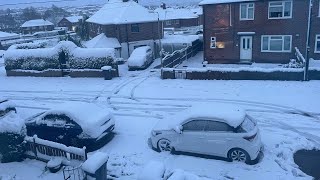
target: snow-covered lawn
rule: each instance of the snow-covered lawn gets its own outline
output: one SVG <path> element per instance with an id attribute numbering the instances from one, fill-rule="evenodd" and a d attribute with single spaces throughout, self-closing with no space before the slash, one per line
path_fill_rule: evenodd
<path id="1" fill-rule="evenodd" d="M 85 79 L 57 78 L 6 77 L 3 66 L 0 70 L 0 95 L 11 98 L 19 106 L 18 110 L 26 118 L 43 109 L 58 106 L 63 102 L 72 101 L 94 102 L 114 109 L 116 121 L 115 135 L 114 139 L 100 150 L 109 154 L 108 171 L 111 179 L 136 179 L 145 165 L 152 161 L 159 161 L 164 163 L 168 171 L 173 171 L 177 169 L 181 169 L 200 176 L 215 179 L 312 179 L 300 171 L 293 161 L 293 154 L 297 149 L 320 147 L 320 139 L 319 135 L 320 127 L 320 81 L 301 82 L 269 81 L 201 81 L 179 80 L 161 80 L 159 71 L 153 72 L 149 70 L 138 72 L 130 72 L 124 71 L 125 67 L 121 66 L 123 76 L 107 82 L 100 78 Z M 183 155 L 173 155 L 155 152 L 148 147 L 147 140 L 154 125 L 164 117 L 190 107 L 198 102 L 205 103 L 209 106 L 213 103 L 220 103 L 238 105 L 246 109 L 249 114 L 257 119 L 261 132 L 262 140 L 265 146 L 264 157 L 257 165 L 249 165 Z M 14 176 L 18 179 L 62 179 L 62 173 L 55 174 L 43 173 L 45 164 L 32 160 L 26 160 L 20 163 L 0 164 L 0 176 Z"/>

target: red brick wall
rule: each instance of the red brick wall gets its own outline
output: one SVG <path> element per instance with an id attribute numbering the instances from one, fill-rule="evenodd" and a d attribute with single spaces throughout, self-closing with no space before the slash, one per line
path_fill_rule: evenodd
<path id="1" fill-rule="evenodd" d="M 67 20 L 68 19 L 63 18 L 59 23 L 58 21 L 58 26 L 61 27 L 66 27 L 69 29 L 67 30 L 72 30 L 72 23 Z"/>
<path id="2" fill-rule="evenodd" d="M 240 3 L 216 5 L 208 5 L 204 6 L 204 27 L 205 49 L 205 60 L 206 60 L 212 63 L 230 63 L 239 62 L 240 58 L 240 52 L 239 43 L 241 36 L 236 33 L 241 32 L 255 32 L 253 36 L 253 62 L 267 62 L 284 63 L 295 57 L 294 54 L 294 47 L 298 47 L 302 53 L 305 53 L 305 45 L 307 28 L 308 2 L 305 0 L 295 0 L 293 3 L 293 14 L 291 19 L 280 19 L 274 20 L 268 19 L 268 5 L 269 1 L 265 1 L 255 2 L 255 19 L 251 21 L 240 21 L 239 19 Z M 277 53 L 261 52 L 261 35 L 292 35 L 292 48 L 291 53 Z M 225 49 L 210 49 L 210 37 L 213 36 L 217 38 L 217 42 L 225 42 Z M 320 25 L 316 26 L 315 22 L 312 27 L 320 27 Z M 314 36 L 312 42 L 314 45 Z M 230 13 L 232 14 L 230 19 Z"/>

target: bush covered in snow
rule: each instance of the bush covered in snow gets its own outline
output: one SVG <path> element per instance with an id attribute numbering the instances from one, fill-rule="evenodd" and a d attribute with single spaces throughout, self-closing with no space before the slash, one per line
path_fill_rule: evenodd
<path id="1" fill-rule="evenodd" d="M 22 69 L 23 70 L 35 70 L 40 71 L 48 69 L 59 69 L 60 64 L 59 63 L 59 52 L 56 51 L 52 48 L 46 48 L 44 49 L 22 49 L 8 50 L 5 55 L 4 57 L 5 61 L 5 66 L 6 70 Z"/>
<path id="2" fill-rule="evenodd" d="M 13 70 L 17 69 L 28 70 L 34 70 L 41 71 L 49 69 L 60 69 L 60 63 L 59 58 L 62 52 L 65 54 L 65 60 L 70 63 L 70 68 L 75 69 L 102 69 L 100 68 L 107 65 L 111 65 L 114 63 L 115 55 L 115 49 L 100 48 L 88 49 L 84 48 L 80 48 L 73 43 L 69 41 L 60 41 L 55 47 L 51 48 L 27 49 L 23 49 L 13 48 L 7 51 L 4 57 L 5 61 L 6 70 Z"/>
<path id="3" fill-rule="evenodd" d="M 100 48 L 84 49 L 86 48 L 76 48 L 70 55 L 69 60 L 69 64 L 71 69 L 100 69 L 104 66 L 110 66 L 114 64 L 115 56 L 115 51 L 114 49 Z"/>
<path id="4" fill-rule="evenodd" d="M 289 63 L 282 66 L 285 68 L 303 68 L 304 66 L 304 64 L 303 63 L 299 62 L 295 59 L 291 59 Z"/>
<path id="5" fill-rule="evenodd" d="M 13 104 L 7 101 L 2 101 L 2 103 L 0 103 L 0 148 L 0 163 L 2 163 L 18 161 L 22 160 L 22 159 L 25 149 L 24 139 L 26 135 L 26 128 L 24 122 L 24 120 L 20 118 L 16 112 L 16 111 Z"/>

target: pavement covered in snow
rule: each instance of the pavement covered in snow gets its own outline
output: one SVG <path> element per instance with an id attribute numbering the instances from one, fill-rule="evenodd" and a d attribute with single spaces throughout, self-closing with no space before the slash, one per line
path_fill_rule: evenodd
<path id="1" fill-rule="evenodd" d="M 18 106 L 18 110 L 25 119 L 44 109 L 58 106 L 62 103 L 71 101 L 76 102 L 93 102 L 105 107 L 112 108 L 116 119 L 115 137 L 112 141 L 99 150 L 109 155 L 108 172 L 110 179 L 137 179 L 147 164 L 152 161 L 156 161 L 164 163 L 167 173 L 175 171 L 179 169 L 203 178 L 216 179 L 313 179 L 301 172 L 293 160 L 293 153 L 300 149 L 320 148 L 320 114 L 319 110 L 320 102 L 320 81 L 301 82 L 269 81 L 202 81 L 180 80 L 161 80 L 159 70 L 153 70 L 149 69 L 137 72 L 128 72 L 125 64 L 120 67 L 122 77 L 105 82 L 102 78 L 84 78 L 74 79 L 66 77 L 56 78 L 6 77 L 4 67 L 0 67 L 0 92 L 2 96 L 12 99 Z M 183 155 L 173 155 L 155 152 L 148 146 L 147 141 L 151 130 L 159 121 L 168 116 L 189 108 L 198 103 L 205 104 L 209 106 L 213 103 L 232 104 L 243 108 L 253 117 L 257 119 L 265 149 L 263 157 L 257 165 L 249 165 L 227 162 L 222 160 Z M 0 177 L 20 179 L 62 179 L 63 175 L 61 171 L 54 175 L 44 170 L 46 164 L 33 160 L 26 160 L 19 163 L 0 164 Z"/>

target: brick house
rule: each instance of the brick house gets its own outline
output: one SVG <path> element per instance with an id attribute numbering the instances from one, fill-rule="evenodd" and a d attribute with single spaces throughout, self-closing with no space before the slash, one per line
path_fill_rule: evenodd
<path id="1" fill-rule="evenodd" d="M 83 17 L 81 16 L 71 16 L 69 17 L 65 17 L 61 19 L 58 23 L 58 26 L 61 27 L 67 27 L 68 29 L 68 30 L 72 31 L 76 31 L 76 30 L 79 25 L 79 21 L 83 19 Z"/>
<path id="2" fill-rule="evenodd" d="M 177 28 L 190 27 L 199 26 L 199 16 L 191 10 L 189 9 L 184 9 L 186 8 L 180 9 L 169 8 L 165 9 L 159 8 L 154 11 L 159 14 L 159 16 L 160 20 L 164 22 L 163 25 L 166 28 Z"/>
<path id="3" fill-rule="evenodd" d="M 120 54 L 122 58 L 128 58 L 134 49 L 138 47 L 143 46 L 149 45 L 156 53 L 155 47 L 158 40 L 163 38 L 161 24 L 158 20 L 156 13 L 150 13 L 147 9 L 136 2 L 131 0 L 110 0 L 97 12 L 86 21 L 89 25 L 89 31 L 90 37 L 94 37 L 102 33 L 104 33 L 107 37 L 112 38 L 117 38 L 121 46 L 121 54 Z"/>
<path id="4" fill-rule="evenodd" d="M 224 0 L 220 1 L 212 0 L 204 0 L 199 4 L 203 7 L 204 17 L 204 60 L 210 63 L 246 63 L 250 62 L 269 63 L 286 63 L 291 59 L 295 59 L 295 46 L 304 54 L 306 53 L 307 30 L 309 6 L 309 0 Z M 316 59 L 320 59 L 320 29 L 316 27 L 320 27 L 319 0 L 315 0 L 312 12 L 311 39 L 311 43 L 310 57 Z"/>
<path id="5" fill-rule="evenodd" d="M 36 20 L 31 20 L 27 21 L 23 24 L 20 27 L 21 32 L 24 34 L 31 34 L 42 31 L 52 31 L 54 28 L 54 24 L 52 22 L 42 19 L 34 19 Z"/>

